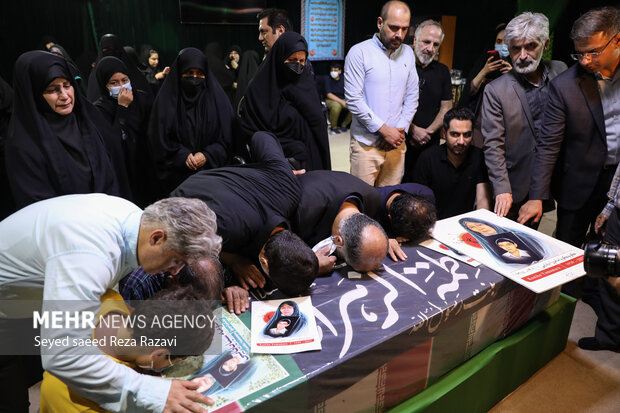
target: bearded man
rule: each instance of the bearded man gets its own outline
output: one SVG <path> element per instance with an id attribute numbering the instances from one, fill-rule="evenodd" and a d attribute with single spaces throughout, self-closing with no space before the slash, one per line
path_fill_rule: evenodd
<path id="1" fill-rule="evenodd" d="M 538 13 L 524 12 L 510 21 L 506 27 L 504 36 L 513 64 L 512 70 L 493 81 L 485 88 L 481 110 L 481 128 L 484 139 L 483 149 L 495 200 L 494 212 L 498 215 L 517 220 L 519 209 L 528 199 L 532 164 L 537 136 L 541 126 L 542 113 L 546 105 L 549 82 L 557 75 L 567 69 L 566 63 L 558 61 L 542 61 L 543 52 L 549 46 L 549 21 L 545 15 Z M 529 225 L 535 228 L 539 225 L 530 221 Z"/>
<path id="2" fill-rule="evenodd" d="M 404 182 L 411 182 L 416 163 L 421 152 L 429 147 L 439 145 L 440 139 L 440 132 L 445 114 L 452 108 L 452 92 L 450 72 L 447 66 L 435 60 L 439 53 L 439 49 L 444 37 L 443 26 L 436 20 L 425 20 L 418 25 L 415 30 L 413 47 L 416 58 L 416 68 L 419 79 L 419 100 L 418 109 L 412 121 L 407 140 L 407 150 L 405 160 L 405 169 Z"/>
<path id="3" fill-rule="evenodd" d="M 406 146 L 404 142 L 406 130 L 410 124 L 418 104 L 418 78 L 415 68 L 415 60 L 413 52 L 408 46 L 401 44 L 409 28 L 411 13 L 406 3 L 399 1 L 388 1 L 383 7 L 377 21 L 378 32 L 372 38 L 355 45 L 350 49 L 345 62 L 345 102 L 352 115 L 350 152 L 351 174 L 371 185 L 379 187 L 399 184 L 403 175 Z"/>

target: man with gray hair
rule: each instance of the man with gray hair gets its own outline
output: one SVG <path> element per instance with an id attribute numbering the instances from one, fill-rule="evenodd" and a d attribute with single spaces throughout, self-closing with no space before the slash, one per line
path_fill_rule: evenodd
<path id="1" fill-rule="evenodd" d="M 387 235 L 381 226 L 374 220 L 362 213 L 356 212 L 337 221 L 339 217 L 336 219 L 337 229 L 332 235 L 336 249 L 336 254 L 357 271 L 364 272 L 377 270 L 388 252 L 388 239 Z"/>
<path id="2" fill-rule="evenodd" d="M 543 52 L 549 46 L 549 21 L 545 15 L 538 13 L 524 12 L 511 20 L 505 28 L 504 38 L 513 63 L 512 70 L 491 82 L 485 89 L 481 109 L 481 126 L 485 159 L 493 189 L 495 201 L 494 211 L 499 216 L 516 220 L 519 209 L 528 199 L 532 163 L 537 136 L 542 125 L 542 113 L 546 105 L 550 81 L 568 67 L 561 61 L 542 61 Z M 535 229 L 539 223 L 530 223 Z"/>
<path id="3" fill-rule="evenodd" d="M 332 253 L 343 259 L 356 270 L 361 272 L 375 270 L 387 255 L 388 239 L 380 225 L 369 217 L 376 217 L 380 209 L 380 197 L 376 189 L 356 177 L 345 172 L 318 170 L 308 172 L 297 177 L 301 186 L 301 199 L 292 220 L 292 229 L 309 245 L 313 246 L 319 261 L 319 274 L 329 274 L 334 267 L 336 259 Z"/>
<path id="4" fill-rule="evenodd" d="M 418 99 L 418 78 L 415 68 L 415 60 L 412 50 L 401 43 L 409 30 L 410 18 L 410 10 L 406 3 L 399 1 L 388 1 L 383 7 L 377 21 L 378 32 L 370 39 L 355 45 L 350 49 L 345 61 L 345 101 L 352 115 L 350 152 L 351 174 L 374 186 L 382 186 L 400 184 L 403 175 L 406 146 L 404 142 L 406 130 L 409 126 L 417 107 Z"/>
<path id="5" fill-rule="evenodd" d="M 64 311 L 69 300 L 81 303 L 80 310 L 97 313 L 101 296 L 139 264 L 149 273 L 168 271 L 177 274 L 185 264 L 219 252 L 222 240 L 216 233 L 215 215 L 202 201 L 195 199 L 169 198 L 157 202 L 143 210 L 123 199 L 102 194 L 87 194 L 56 197 L 29 205 L 0 222 L 0 304 L 0 334 L 3 338 L 0 354 L 0 383 L 4 391 L 10 391 L 11 397 L 0 400 L 0 411 L 28 411 L 28 383 L 23 381 L 24 374 L 10 374 L 24 368 L 23 360 L 38 356 L 16 356 L 33 344 L 23 337 L 17 337 L 12 325 L 20 319 L 32 322 L 32 303 L 41 301 L 44 309 L 57 307 Z M 199 409 L 197 402 L 213 404 L 209 398 L 194 391 L 198 386 L 188 381 L 164 379 L 142 374 L 103 355 L 86 355 L 73 353 L 68 349 L 42 357 L 43 368 L 68 385 L 71 390 L 110 411 L 178 411 L 184 407 Z M 41 340 L 62 340 L 62 329 L 42 329 Z M 72 330 L 73 337 L 89 340 L 93 331 L 83 325 Z M 19 307 L 7 305 L 5 299 L 22 301 Z"/>
<path id="6" fill-rule="evenodd" d="M 416 27 L 413 46 L 416 59 L 416 67 L 419 80 L 419 96 L 418 107 L 409 130 L 409 136 L 407 140 L 407 150 L 405 158 L 405 175 L 403 181 L 408 182 L 412 181 L 415 165 L 421 152 L 433 145 L 439 145 L 440 139 L 440 132 L 443 122 L 444 115 L 452 108 L 452 90 L 450 72 L 447 66 L 435 60 L 439 52 L 440 47 L 445 35 L 441 23 L 430 19 L 422 22 Z"/>

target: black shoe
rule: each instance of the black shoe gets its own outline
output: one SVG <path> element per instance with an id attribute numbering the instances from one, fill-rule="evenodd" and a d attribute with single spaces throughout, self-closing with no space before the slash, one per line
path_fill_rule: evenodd
<path id="1" fill-rule="evenodd" d="M 585 350 L 596 351 L 604 350 L 608 350 L 618 352 L 620 349 L 610 346 L 603 345 L 594 337 L 585 337 L 578 340 L 578 347 Z"/>

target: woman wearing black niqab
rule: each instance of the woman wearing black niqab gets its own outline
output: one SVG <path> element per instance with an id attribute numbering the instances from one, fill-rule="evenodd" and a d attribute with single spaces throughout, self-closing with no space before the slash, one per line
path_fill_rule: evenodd
<path id="1" fill-rule="evenodd" d="M 131 86 L 131 82 L 126 65 L 119 59 L 112 56 L 102 58 L 95 68 L 95 76 L 100 89 L 101 97 L 94 104 L 122 138 L 122 148 L 127 172 L 135 203 L 143 208 L 155 200 L 152 194 L 153 190 L 150 184 L 151 176 L 154 171 L 148 151 L 147 138 L 148 121 L 152 104 L 152 100 L 146 93 Z"/>
<path id="2" fill-rule="evenodd" d="M 15 64 L 14 81 L 14 107 L 6 147 L 6 161 L 8 177 L 16 205 L 20 208 L 43 199 L 69 194 L 98 192 L 128 197 L 128 192 L 122 192 L 107 149 L 113 152 L 114 146 L 119 139 L 96 110 L 79 91 L 75 79 L 75 69 L 61 57 L 44 51 L 31 51 L 21 55 Z M 55 107 L 49 102 L 57 98 Z"/>
<path id="3" fill-rule="evenodd" d="M 313 77 L 306 66 L 284 62 L 295 52 L 304 51 L 307 58 L 307 43 L 300 34 L 287 31 L 279 37 L 248 87 L 245 97 L 242 103 L 240 124 L 245 136 L 249 137 L 257 131 L 270 131 L 278 137 L 285 155 L 295 168 L 304 168 L 308 170 L 331 169 L 330 154 L 326 123 Z"/>
<path id="4" fill-rule="evenodd" d="M 195 48 L 187 48 L 180 51 L 162 85 L 154 104 L 149 125 L 149 141 L 161 185 L 162 195 L 166 195 L 188 177 L 197 171 L 219 167 L 227 164 L 231 155 L 232 126 L 234 119 L 232 107 L 222 88 L 208 68 L 206 57 L 201 51 Z"/>

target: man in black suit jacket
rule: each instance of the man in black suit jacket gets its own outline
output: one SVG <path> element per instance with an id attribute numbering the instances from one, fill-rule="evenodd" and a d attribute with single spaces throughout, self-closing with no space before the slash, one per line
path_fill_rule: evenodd
<path id="1" fill-rule="evenodd" d="M 530 190 L 530 200 L 521 209 L 518 221 L 522 223 L 533 217 L 536 222 L 540 219 L 542 212 L 542 200 L 549 198 L 549 186 L 558 203 L 558 217 L 556 237 L 576 246 L 581 246 L 587 230 L 600 212 L 595 228 L 601 231 L 608 216 L 602 213 L 607 201 L 607 193 L 620 156 L 620 126 L 617 120 L 618 105 L 617 101 L 620 94 L 620 19 L 618 7 L 607 7 L 587 12 L 574 23 L 571 34 L 574 44 L 575 53 L 571 55 L 578 63 L 552 81 L 548 105 L 544 113 L 542 131 L 538 144 Z M 579 339 L 578 346 L 588 350 L 610 349 L 620 351 L 620 296 L 605 278 L 585 278 L 583 301 L 591 305 L 599 317 L 594 336 Z M 617 243 L 620 234 L 617 207 L 612 209 L 609 225 L 612 237 L 605 237 Z"/>
<path id="2" fill-rule="evenodd" d="M 553 195 L 558 203 L 556 238 L 579 247 L 583 243 L 587 230 L 607 202 L 607 194 L 618 160 L 607 150 L 615 144 L 615 136 L 608 136 L 605 125 L 614 114 L 604 112 L 596 76 L 613 77 L 617 64 L 620 51 L 619 39 L 616 32 L 603 36 L 600 29 L 596 35 L 590 35 L 585 39 L 575 40 L 576 55 L 586 54 L 578 63 L 551 81 L 547 107 L 543 115 L 539 139 L 537 143 L 530 189 L 530 200 L 520 209 L 518 222 L 523 223 L 533 218 L 535 223 L 540 220 L 542 213 L 542 201 Z M 573 36 L 582 16 L 573 27 Z M 600 56 L 593 56 L 589 52 L 601 52 Z M 614 40 L 607 47 L 603 49 L 608 40 Z M 594 41 L 594 37 L 601 37 L 601 42 Z"/>
<path id="3" fill-rule="evenodd" d="M 370 271 L 376 269 L 386 256 L 388 245 L 388 239 L 380 225 L 368 217 L 375 217 L 380 209 L 380 195 L 375 189 L 358 178 L 345 172 L 318 170 L 308 172 L 297 177 L 301 186 L 301 200 L 292 221 L 292 228 L 307 244 L 313 246 L 331 236 L 336 248 L 335 252 L 357 271 Z M 326 257 L 327 252 L 316 252 L 320 262 L 320 273 L 328 273 L 333 267 L 335 259 Z"/>
<path id="4" fill-rule="evenodd" d="M 259 268 L 286 294 L 297 295 L 308 287 L 316 277 L 318 263 L 315 255 L 304 242 L 288 230 L 288 217 L 292 216 L 301 198 L 301 188 L 275 136 L 268 132 L 258 132 L 251 138 L 250 149 L 254 163 L 201 171 L 189 177 L 172 192 L 170 196 L 193 197 L 201 199 L 216 213 L 218 233 L 223 238 L 221 261 L 230 266 L 241 286 L 247 289 L 265 286 L 265 279 Z"/>

